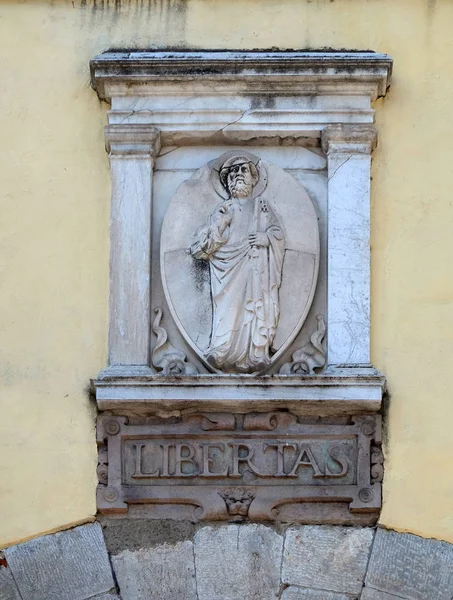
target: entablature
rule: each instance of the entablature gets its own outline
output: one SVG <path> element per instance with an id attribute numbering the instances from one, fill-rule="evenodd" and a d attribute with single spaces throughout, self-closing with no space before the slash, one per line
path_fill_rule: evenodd
<path id="1" fill-rule="evenodd" d="M 152 124 L 160 129 L 163 145 L 203 144 L 209 142 L 255 144 L 283 140 L 289 143 L 306 143 L 305 139 L 319 138 L 324 127 L 330 124 L 371 124 L 375 120 L 371 102 L 384 95 L 391 81 L 392 61 L 387 55 L 370 52 L 157 52 L 107 52 L 91 60 L 91 74 L 92 84 L 100 98 L 110 102 L 109 121 L 111 125 L 127 125 Z"/>

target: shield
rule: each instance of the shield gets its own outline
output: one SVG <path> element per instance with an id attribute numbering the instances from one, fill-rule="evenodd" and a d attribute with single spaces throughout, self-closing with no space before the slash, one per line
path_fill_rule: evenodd
<path id="1" fill-rule="evenodd" d="M 164 292 L 173 318 L 185 339 L 210 371 L 223 372 L 220 368 L 207 361 L 213 334 L 213 288 L 209 260 L 197 260 L 190 251 L 197 231 L 229 196 L 220 177 L 222 166 L 238 153 L 228 152 L 195 172 L 191 178 L 181 184 L 168 207 L 162 226 L 161 241 L 161 269 Z M 254 164 L 259 176 L 250 201 L 269 208 L 283 234 L 282 259 L 279 263 L 278 315 L 269 353 L 269 364 L 257 369 L 257 373 L 267 371 L 288 348 L 302 327 L 308 314 L 315 293 L 319 263 L 319 232 L 317 215 L 310 197 L 302 185 L 288 173 L 276 165 L 247 152 L 241 152 L 240 156 L 245 157 Z M 232 311 L 239 299 L 231 297 Z"/>

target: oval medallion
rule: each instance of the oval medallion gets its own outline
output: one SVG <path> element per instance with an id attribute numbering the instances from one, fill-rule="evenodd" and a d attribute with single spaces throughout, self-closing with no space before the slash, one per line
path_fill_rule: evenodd
<path id="1" fill-rule="evenodd" d="M 301 184 L 281 168 L 246 151 L 228 152 L 201 168 L 178 188 L 165 214 L 161 237 L 161 270 L 165 295 L 173 317 L 185 339 L 211 371 L 227 373 L 264 373 L 286 350 L 302 327 L 311 305 L 315 291 L 319 264 L 319 233 L 317 216 L 311 199 Z"/>

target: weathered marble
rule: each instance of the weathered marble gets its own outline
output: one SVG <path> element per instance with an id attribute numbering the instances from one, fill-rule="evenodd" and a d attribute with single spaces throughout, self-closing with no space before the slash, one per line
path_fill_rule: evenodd
<path id="1" fill-rule="evenodd" d="M 229 151 L 195 173 L 192 178 L 180 186 L 167 210 L 162 227 L 161 248 L 161 269 L 166 297 L 174 319 L 189 344 L 212 370 L 231 372 L 252 372 L 264 370 L 280 357 L 303 325 L 314 297 L 319 264 L 319 236 L 316 212 L 309 196 L 297 181 L 274 164 L 263 161 L 258 157 L 242 149 L 242 153 Z M 241 189 L 227 179 L 233 177 L 234 169 L 245 169 L 247 173 L 234 174 L 241 187 L 246 176 L 248 186 Z"/>
<path id="2" fill-rule="evenodd" d="M 376 143 L 376 129 L 372 126 L 328 126 L 323 133 L 323 143 L 328 159 L 328 241 L 327 245 L 328 261 L 328 359 L 328 364 L 370 364 L 370 358 L 370 177 L 371 153 Z"/>
<path id="3" fill-rule="evenodd" d="M 92 84 L 101 98 L 110 100 L 113 110 L 109 116 L 110 122 L 125 123 L 143 123 L 146 118 L 162 129 L 165 145 L 179 144 L 183 138 L 211 143 L 216 139 L 242 141 L 262 137 L 275 140 L 289 138 L 292 142 L 302 134 L 313 137 L 326 123 L 373 123 L 373 113 L 370 103 L 385 94 L 390 82 L 392 62 L 388 56 L 371 52 L 173 52 L 108 52 L 91 60 Z M 200 64 L 206 65 L 206 69 L 200 74 Z M 269 110 L 273 110 L 273 119 L 269 120 Z"/>
<path id="4" fill-rule="evenodd" d="M 151 256 L 149 250 L 151 231 L 151 204 L 153 160 L 160 147 L 158 130 L 154 127 L 140 126 L 125 128 L 120 125 L 112 125 L 106 129 L 106 141 L 110 156 L 111 179 L 112 183 L 110 223 L 110 285 L 109 308 L 109 365 L 149 365 L 150 339 L 150 300 Z"/>

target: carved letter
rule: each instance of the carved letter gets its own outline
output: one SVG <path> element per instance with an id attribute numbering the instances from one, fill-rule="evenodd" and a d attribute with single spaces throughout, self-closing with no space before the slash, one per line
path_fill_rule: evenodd
<path id="1" fill-rule="evenodd" d="M 207 443 L 205 444 L 201 444 L 202 452 L 202 471 L 200 474 L 201 477 L 211 477 L 228 476 L 228 465 L 222 472 L 216 473 L 212 473 L 210 470 L 210 466 L 214 463 L 213 459 L 209 455 L 209 448 L 216 448 L 224 452 L 225 450 L 225 445 L 220 443 L 214 444 Z"/>
<path id="2" fill-rule="evenodd" d="M 321 471 L 318 465 L 311 449 L 309 445 L 301 444 L 300 449 L 299 455 L 297 457 L 292 470 L 288 475 L 288 477 L 297 477 L 297 473 L 299 466 L 311 466 L 314 471 L 313 477 L 323 477 L 325 476 Z M 303 460 L 306 456 L 308 460 Z"/>
<path id="3" fill-rule="evenodd" d="M 162 460 L 162 477 L 169 477 L 169 448 L 170 446 L 165 444 L 161 444 L 160 447 L 162 450 L 163 459 Z"/>
<path id="4" fill-rule="evenodd" d="M 175 464 L 175 477 L 193 477 L 197 475 L 198 471 L 196 463 L 193 459 L 195 454 L 195 448 L 190 444 L 186 444 L 175 444 L 176 455 Z M 187 474 L 182 472 L 182 467 L 183 463 L 187 463 L 193 465 L 196 472 Z M 187 449 L 188 453 L 187 456 L 182 456 L 182 448 Z"/>
<path id="5" fill-rule="evenodd" d="M 142 473 L 142 451 L 146 444 L 134 444 L 133 446 L 135 449 L 135 470 L 133 474 L 132 473 L 132 478 L 139 479 L 155 477 L 159 477 L 160 473 L 159 469 L 152 473 Z"/>
<path id="6" fill-rule="evenodd" d="M 284 449 L 290 447 L 297 451 L 297 445 L 293 443 L 279 443 L 277 444 L 265 444 L 264 448 L 264 452 L 269 448 L 276 448 L 277 452 L 277 472 L 272 476 L 279 477 L 284 477 L 287 475 L 284 471 Z"/>
<path id="7" fill-rule="evenodd" d="M 348 464 L 345 458 L 343 458 L 340 456 L 334 456 L 329 449 L 328 452 L 329 456 L 333 461 L 341 466 L 341 473 L 331 473 L 328 468 L 326 463 L 326 477 L 340 478 L 346 475 L 348 470 Z"/>
<path id="8" fill-rule="evenodd" d="M 234 443 L 230 445 L 233 447 L 233 463 L 232 470 L 230 474 L 231 477 L 239 477 L 243 476 L 239 472 L 239 462 L 246 462 L 250 470 L 257 475 L 261 475 L 256 466 L 251 463 L 251 459 L 254 453 L 254 449 L 249 445 L 245 443 Z M 239 454 L 239 448 L 245 448 L 247 452 L 246 456 L 240 457 Z"/>

